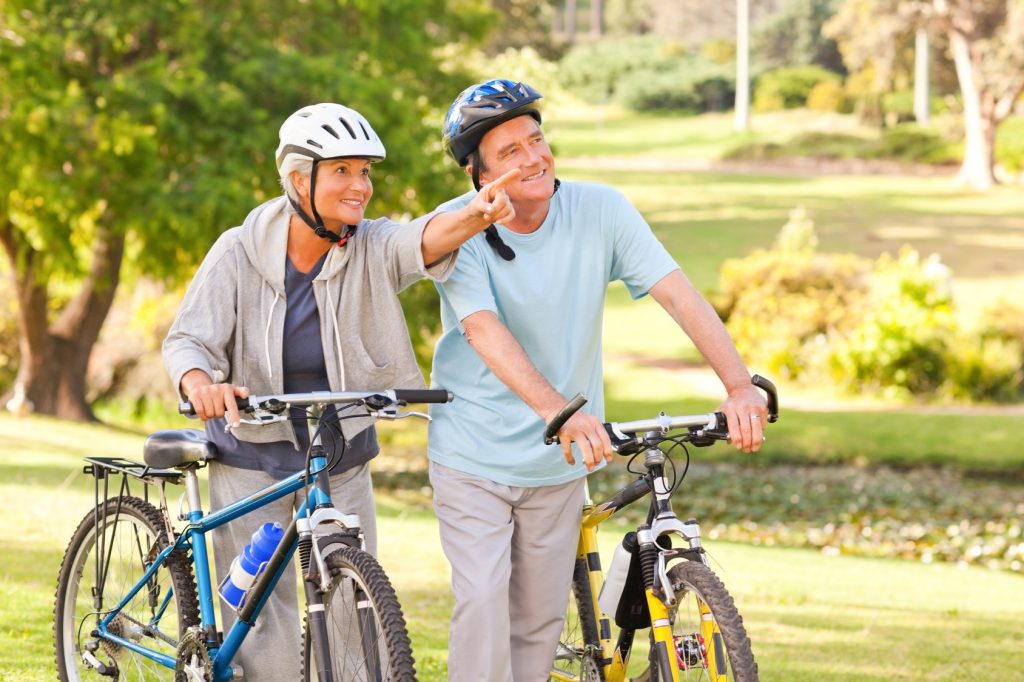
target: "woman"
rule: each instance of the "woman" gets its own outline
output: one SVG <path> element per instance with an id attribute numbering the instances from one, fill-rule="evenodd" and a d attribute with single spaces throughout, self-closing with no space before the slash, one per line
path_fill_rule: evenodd
<path id="1" fill-rule="evenodd" d="M 508 175 L 483 188 L 463 211 L 427 214 L 403 226 L 385 218 L 367 221 L 363 214 L 372 195 L 371 164 L 384 159 L 384 146 L 364 116 L 339 104 L 325 103 L 300 108 L 282 124 L 276 161 L 285 194 L 254 208 L 242 225 L 226 231 L 209 251 L 190 285 L 162 349 L 166 367 L 181 395 L 193 404 L 221 458 L 209 466 L 211 508 L 216 509 L 302 469 L 310 434 L 301 419 L 261 426 L 241 424 L 234 396 L 320 390 L 367 390 L 423 386 L 396 293 L 423 277 L 442 281 L 452 270 L 458 245 L 493 222 L 508 219 L 513 213 L 502 186 L 519 174 Z M 290 680 L 299 669 L 301 645 L 294 580 L 281 580 L 236 658 L 248 680 Z M 376 551 L 375 513 L 368 463 L 379 451 L 370 419 L 345 419 L 339 424 L 344 437 L 339 463 L 331 470 L 332 497 L 344 513 L 358 513 L 369 552 Z M 223 576 L 256 527 L 269 520 L 286 524 L 302 499 L 283 499 L 213 533 L 213 544 L 218 575 Z M 270 651 L 276 654 L 246 666 L 247 653 Z M 235 615 L 224 606 L 222 627 L 227 630 Z"/>

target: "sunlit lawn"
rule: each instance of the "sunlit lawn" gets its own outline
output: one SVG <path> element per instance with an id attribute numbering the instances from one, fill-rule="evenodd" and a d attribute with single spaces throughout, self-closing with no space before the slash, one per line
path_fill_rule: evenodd
<path id="1" fill-rule="evenodd" d="M 715 567 L 735 597 L 746 619 L 765 680 L 894 680 L 1015 679 L 1024 637 L 1024 578 L 1009 573 L 907 562 L 824 556 L 814 551 L 748 546 L 709 541 Z M 89 481 L 78 473 L 82 454 L 97 453 L 136 456 L 142 438 L 96 426 L 69 425 L 40 419 L 19 421 L 0 417 L 0 561 L 0 679 L 24 681 L 52 679 L 51 625 L 54 582 L 60 557 L 75 525 L 88 511 L 92 496 Z M 441 554 L 433 515 L 398 502 L 389 493 L 381 499 L 382 560 L 398 591 L 408 619 L 422 680 L 443 681 L 450 601 L 447 564 Z M 623 529 L 611 523 L 601 537 L 606 554 Z"/>

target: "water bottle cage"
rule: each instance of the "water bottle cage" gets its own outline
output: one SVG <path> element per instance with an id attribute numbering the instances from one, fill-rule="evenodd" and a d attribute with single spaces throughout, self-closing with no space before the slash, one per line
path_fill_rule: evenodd
<path id="1" fill-rule="evenodd" d="M 269 563 L 266 561 L 261 563 L 257 569 L 256 573 L 252 576 L 251 583 L 245 588 L 237 605 L 232 605 L 223 594 L 225 586 L 230 582 L 240 558 L 236 557 L 233 561 L 224 579 L 219 583 L 218 592 L 225 603 L 228 607 L 237 612 L 243 608 L 250 593 L 252 588 L 265 570 Z"/>

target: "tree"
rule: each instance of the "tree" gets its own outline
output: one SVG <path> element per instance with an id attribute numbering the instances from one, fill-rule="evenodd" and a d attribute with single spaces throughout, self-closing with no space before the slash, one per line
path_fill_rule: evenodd
<path id="1" fill-rule="evenodd" d="M 963 101 L 965 138 L 964 160 L 958 175 L 958 182 L 985 190 L 994 184 L 995 142 L 998 126 L 1012 111 L 1014 104 L 1024 90 L 1024 0 L 992 0 L 985 2 L 970 0 L 846 0 L 835 17 L 826 26 L 826 33 L 838 39 L 847 66 L 859 70 L 870 64 L 874 66 L 882 84 L 890 77 L 898 45 L 907 43 L 919 27 L 944 34 L 949 42 Z"/>
<path id="2" fill-rule="evenodd" d="M 842 74 L 845 69 L 835 41 L 822 35 L 822 26 L 837 12 L 838 0 L 788 0 L 779 11 L 768 16 L 756 28 L 753 40 L 753 51 L 760 67 L 765 70 L 794 66 L 817 65 Z"/>
<path id="3" fill-rule="evenodd" d="M 219 232 L 242 221 L 249 207 L 278 193 L 273 155 L 278 126 L 290 112 L 309 102 L 337 100 L 364 111 L 385 140 L 390 158 L 377 169 L 374 213 L 424 210 L 451 192 L 456 172 L 437 150 L 438 132 L 423 122 L 454 97 L 469 78 L 439 64 L 436 46 L 479 36 L 489 15 L 476 0 L 464 0 L 454 8 L 442 0 L 312 0 L 283 9 L 271 0 L 141 3 L 122 0 L 81 0 L 62 3 L 22 0 L 0 4 L 0 140 L 5 150 L 0 167 L 0 241 L 9 261 L 18 307 L 20 361 L 15 387 L 38 412 L 76 419 L 92 418 L 84 397 L 86 364 L 125 269 L 170 279 L 186 278 Z"/>

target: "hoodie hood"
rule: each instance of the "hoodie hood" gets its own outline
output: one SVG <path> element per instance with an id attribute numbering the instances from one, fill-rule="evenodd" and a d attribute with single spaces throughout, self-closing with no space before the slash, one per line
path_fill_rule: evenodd
<path id="1" fill-rule="evenodd" d="M 291 215 L 286 197 L 282 195 L 259 205 L 250 212 L 244 221 L 242 227 L 241 242 L 247 256 L 262 278 L 269 284 L 276 294 L 283 296 L 285 291 L 285 256 L 287 249 L 289 226 Z M 349 259 L 349 248 L 340 248 L 332 246 L 317 279 L 329 279 L 339 273 Z M 354 245 L 361 231 L 365 232 L 366 225 L 369 221 L 363 220 L 360 224 L 360 228 L 348 243 Z"/>

